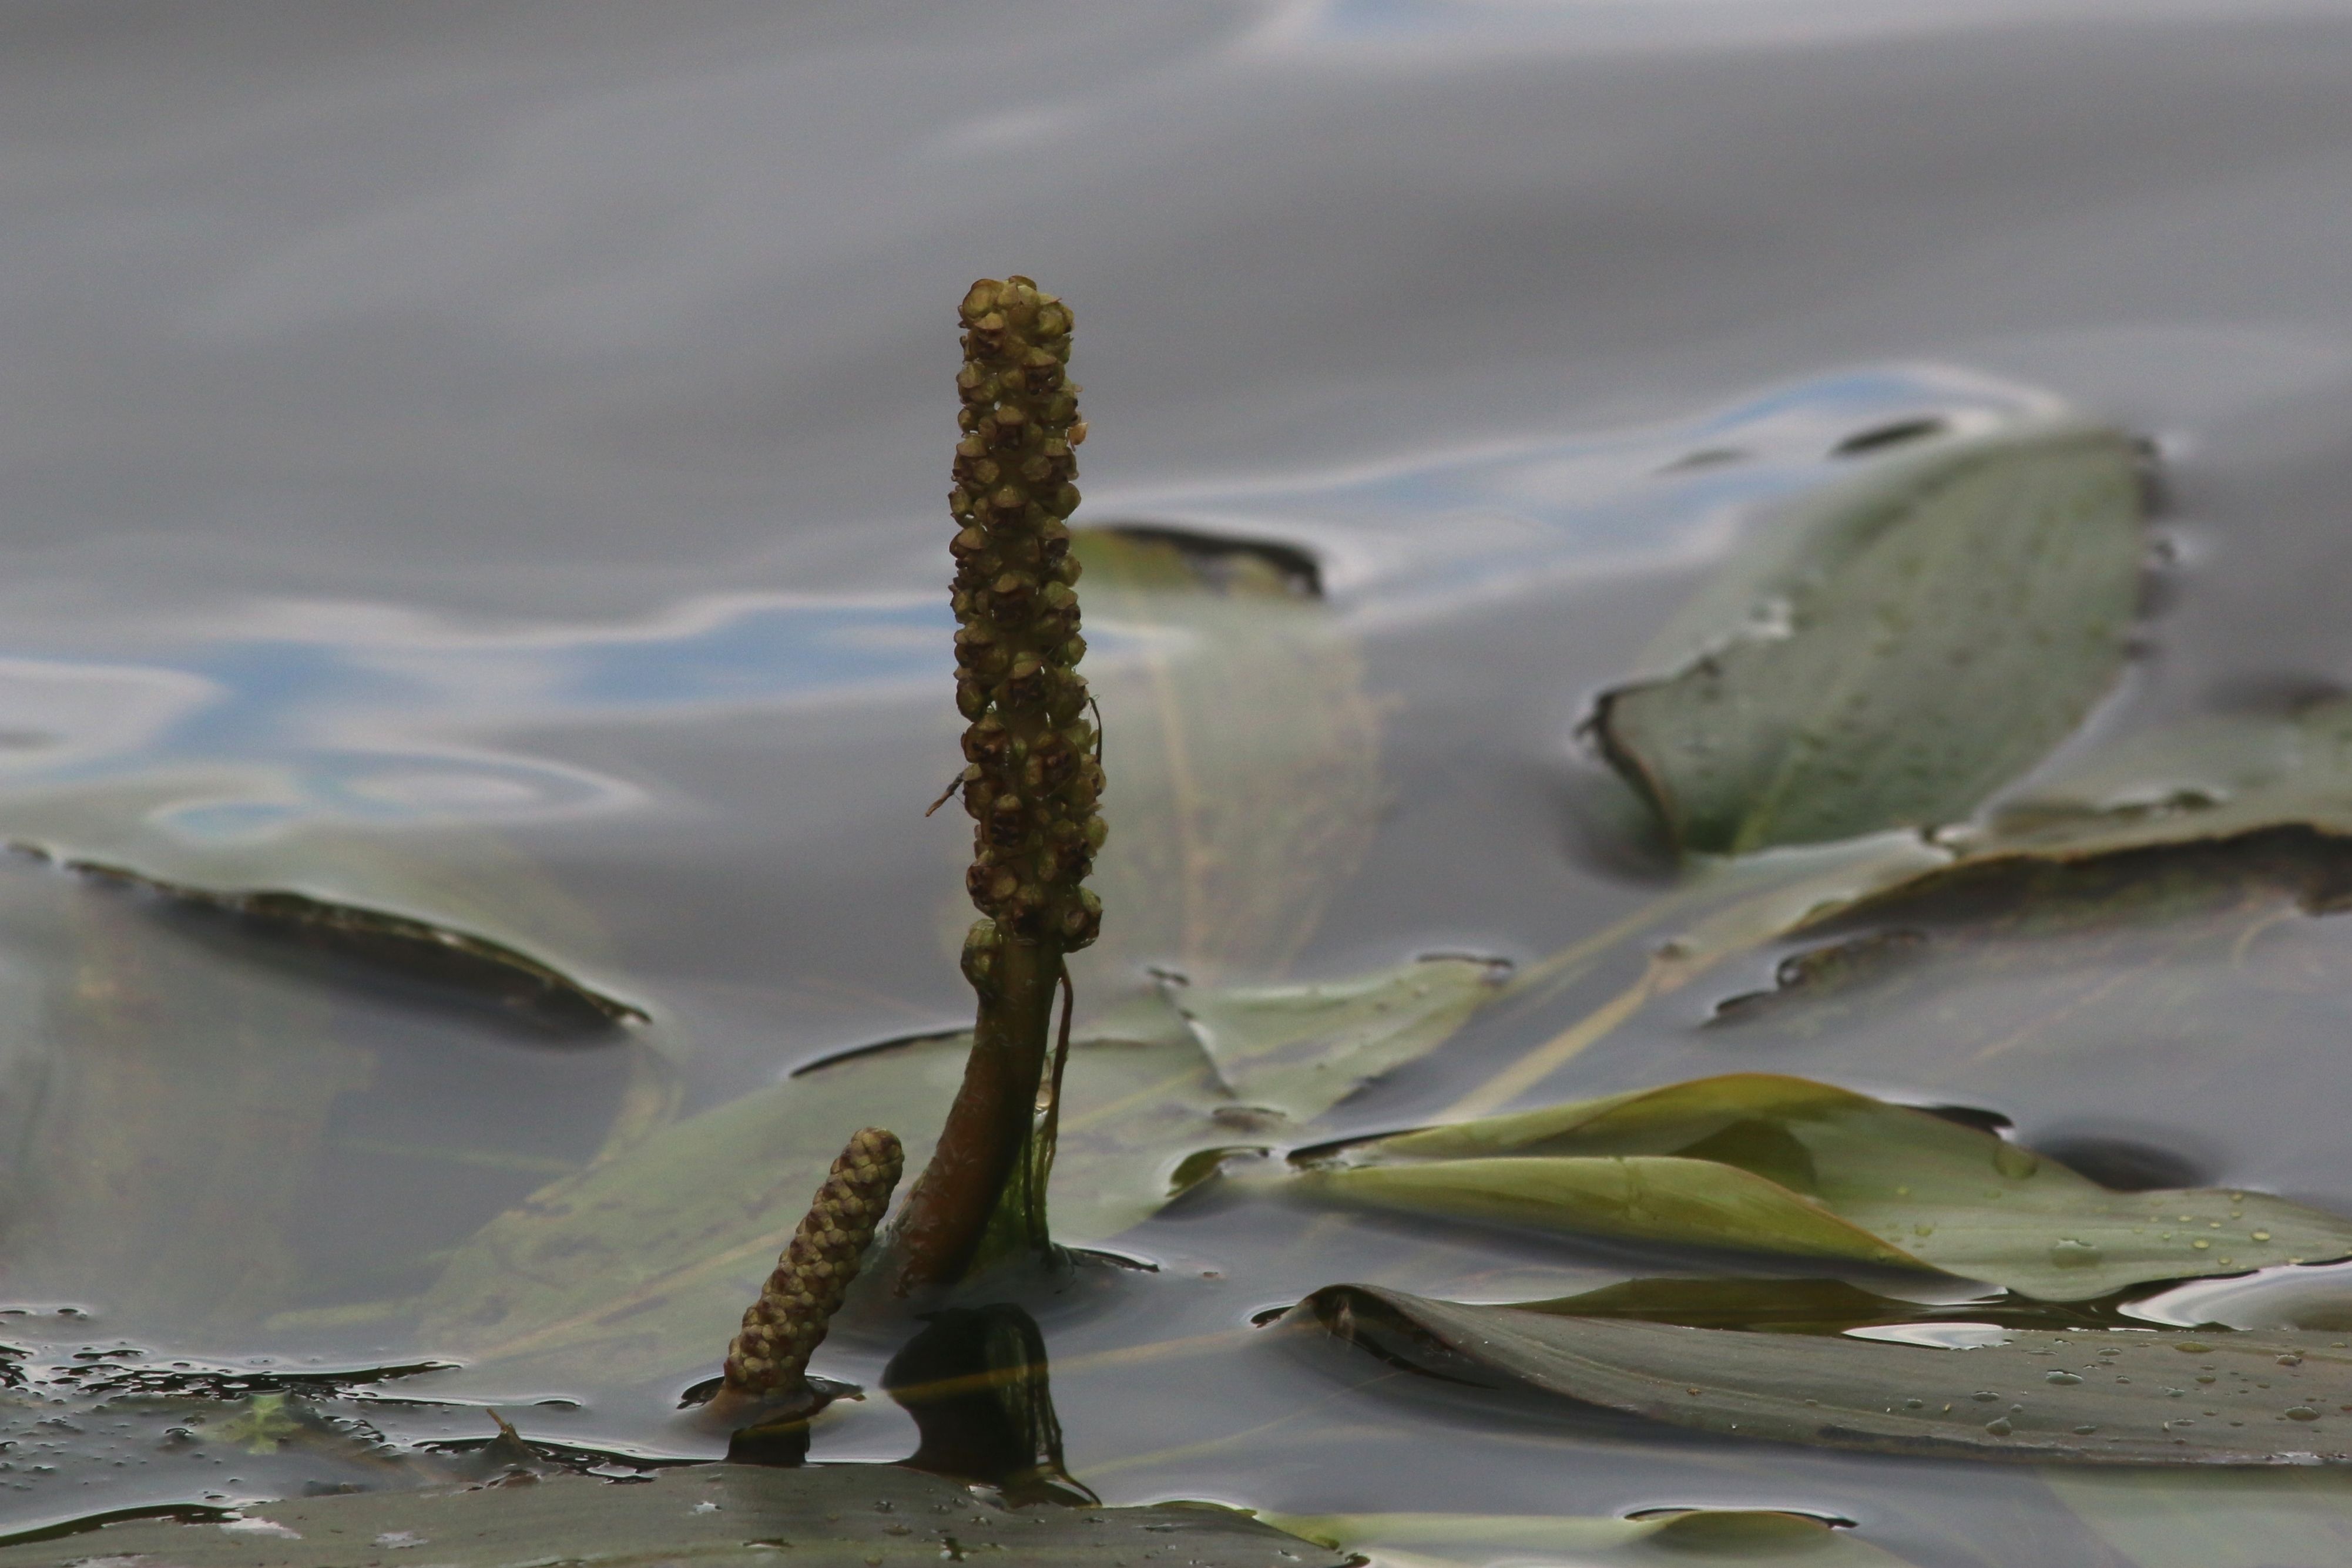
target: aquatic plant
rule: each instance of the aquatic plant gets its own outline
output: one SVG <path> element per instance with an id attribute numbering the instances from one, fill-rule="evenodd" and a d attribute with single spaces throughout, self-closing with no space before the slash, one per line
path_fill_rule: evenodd
<path id="1" fill-rule="evenodd" d="M 975 282 L 961 304 L 964 361 L 956 379 L 963 401 L 949 508 L 960 529 L 953 538 L 958 707 L 969 723 L 961 742 L 967 765 L 951 787 L 976 825 L 967 888 L 981 915 L 963 943 L 962 967 L 979 999 L 965 1076 L 929 1163 L 911 1191 L 895 1231 L 898 1290 L 951 1282 L 978 1262 L 1048 1247 L 1044 1201 L 1069 1020 L 1065 956 L 1097 938 L 1102 908 L 1084 881 L 1104 840 L 1099 732 L 1085 719 L 1090 697 L 1076 668 L 1085 653 L 1066 519 L 1078 504 L 1074 451 L 1087 434 L 1066 371 L 1073 314 L 1066 304 L 1017 276 Z M 1055 990 L 1065 998 L 1060 1044 L 1048 1052 Z"/>

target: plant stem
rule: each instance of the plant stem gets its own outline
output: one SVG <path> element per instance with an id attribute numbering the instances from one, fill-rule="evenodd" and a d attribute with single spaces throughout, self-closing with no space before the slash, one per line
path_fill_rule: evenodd
<path id="1" fill-rule="evenodd" d="M 902 1260 L 898 1289 L 952 1282 L 971 1263 L 1007 1186 L 1034 1173 L 1023 1167 L 1033 1159 L 1032 1123 L 1045 1061 L 1045 1043 L 1062 956 L 1051 944 L 1006 942 L 997 948 L 994 984 L 981 990 L 973 1042 L 963 1081 L 930 1160 L 908 1198 L 895 1232 Z M 1041 1249 L 1046 1240 L 1041 1233 L 1028 1239 Z"/>
<path id="2" fill-rule="evenodd" d="M 1013 1214 L 1025 1248 L 1045 1249 L 1042 1182 L 1051 1159 L 1051 1115 L 1038 1115 L 1055 988 L 1065 983 L 1064 956 L 1095 940 L 1101 905 L 1082 883 L 1105 837 L 1096 805 L 1104 784 L 1086 684 L 1075 670 L 1084 653 L 1066 518 L 1078 503 L 1074 450 L 1087 434 L 1066 371 L 1071 311 L 1024 277 L 976 282 L 961 305 L 965 359 L 957 379 L 963 403 L 950 509 L 960 526 L 954 539 L 959 709 L 970 723 L 961 745 L 968 764 L 957 783 L 975 828 L 975 854 L 965 884 L 982 917 L 967 936 L 962 967 L 979 997 L 973 1044 L 964 1080 L 931 1160 L 909 1196 L 893 1235 L 900 1260 L 898 1290 L 952 1282 L 975 1264 L 1001 1205 Z"/>

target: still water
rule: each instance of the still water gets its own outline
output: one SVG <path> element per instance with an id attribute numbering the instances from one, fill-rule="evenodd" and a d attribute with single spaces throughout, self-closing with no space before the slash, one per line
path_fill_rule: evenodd
<path id="1" fill-rule="evenodd" d="M 1352 975 L 1438 950 L 1535 963 L 1649 906 L 1669 883 L 1575 733 L 1593 697 L 1769 504 L 1828 482 L 1857 433 L 2069 406 L 2150 439 L 2163 457 L 2165 560 L 2130 671 L 2077 746 L 2200 713 L 2275 706 L 2352 678 L 2341 513 L 2352 473 L 2352 23 L 2336 5 L 1933 0 L 1304 0 L 1256 5 L 306 4 L 20 4 L 0 27 L 0 836 L 213 887 L 280 886 L 402 912 L 510 943 L 650 1016 L 586 1032 L 268 945 L 30 856 L 0 864 L 0 1110 L 13 1166 L 0 1335 L 37 1363 L 129 1345 L 152 1367 L 346 1371 L 455 1360 L 398 1312 L 477 1228 L 604 1148 L 618 1124 L 722 1103 L 843 1049 L 969 1021 L 953 954 L 966 833 L 921 811 L 957 765 L 945 581 L 955 302 L 973 277 L 1024 270 L 1073 302 L 1090 437 L 1080 517 L 1272 543 L 1312 563 L 1323 663 L 1233 685 L 1192 789 L 1213 808 L 1179 873 L 1114 865 L 1081 992 L 1107 1005 L 1160 967 L 1205 983 Z M 1919 1565 L 2125 1562 L 2027 1469 L 1841 1455 L 1686 1435 L 1534 1397 L 1459 1389 L 1253 1319 L 1339 1280 L 1494 1301 L 1559 1295 L 1705 1260 L 1357 1217 L 1212 1190 L 1115 1240 L 1158 1272 L 1096 1269 L 1028 1308 L 1049 1354 L 1066 1471 L 1108 1502 L 1204 1498 L 1271 1511 L 1605 1515 L 1705 1505 L 1805 1511 Z M 2266 939 L 2294 950 L 2205 1011 L 2133 1003 L 2146 954 L 2076 956 L 2110 983 L 2051 1039 L 1937 1050 L 1931 1019 L 2032 1009 L 2031 973 L 1949 977 L 1913 1019 L 1717 1027 L 1717 1004 L 1772 984 L 1768 950 L 1643 1013 L 1530 1097 L 1555 1100 L 1758 1065 L 2007 1118 L 2025 1143 L 2135 1150 L 2180 1178 L 2352 1207 L 2339 1065 L 2352 955 L 2334 921 L 2295 915 Z M 627 1464 L 719 1453 L 674 1407 L 725 1348 L 719 1320 L 700 1373 L 524 1380 L 464 1365 L 338 1391 L 394 1443 L 480 1442 L 494 1405 L 533 1439 Z M 180 1462 L 159 1426 L 26 1438 L 0 1492 L 0 1532 L 129 1510 L 368 1483 L 370 1460 L 305 1448 Z M 1488 1019 L 1341 1106 L 1333 1136 L 1433 1116 L 1606 996 L 1606 984 Z M 1140 676 L 1157 633 L 1089 601 L 1117 847 L 1156 830 Z M 899 1459 L 919 1434 L 878 1388 L 895 1342 L 842 1332 L 817 1369 L 873 1391 L 816 1428 L 816 1459 Z"/>

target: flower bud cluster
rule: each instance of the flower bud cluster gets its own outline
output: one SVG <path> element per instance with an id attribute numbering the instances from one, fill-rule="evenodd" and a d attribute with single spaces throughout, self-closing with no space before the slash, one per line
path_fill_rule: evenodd
<path id="1" fill-rule="evenodd" d="M 1073 950 L 1092 943 L 1099 930 L 1100 903 L 1081 884 L 1105 836 L 1097 806 L 1104 783 L 1085 682 L 1074 669 L 1085 653 L 1066 519 L 1078 503 L 1074 451 L 1087 434 L 1066 371 L 1072 317 L 1067 305 L 1018 276 L 976 282 L 962 303 L 964 362 L 956 378 L 963 402 L 950 507 L 959 529 L 952 542 L 959 708 L 971 723 L 963 737 L 962 800 L 977 827 L 967 889 L 997 934 Z"/>
<path id="2" fill-rule="evenodd" d="M 725 1361 L 724 1385 L 740 1394 L 761 1396 L 788 1392 L 801 1385 L 811 1354 L 824 1338 L 889 1201 L 905 1163 L 900 1140 L 886 1129 L 866 1128 L 856 1134 L 835 1161 L 754 1304 L 747 1311 Z"/>

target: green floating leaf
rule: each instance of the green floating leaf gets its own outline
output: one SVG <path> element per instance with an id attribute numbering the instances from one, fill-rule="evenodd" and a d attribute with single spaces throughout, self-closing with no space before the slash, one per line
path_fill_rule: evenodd
<path id="1" fill-rule="evenodd" d="M 1132 1508 L 1009 1508 L 950 1480 L 892 1466 L 854 1465 L 792 1469 L 707 1465 L 658 1471 L 649 1483 L 622 1486 L 580 1476 L 456 1492 L 378 1493 L 246 1506 L 227 1523 L 131 1522 L 74 1537 L 0 1547 L 0 1568 L 56 1568 L 65 1552 L 71 1561 L 195 1568 L 331 1568 L 415 1560 L 439 1568 L 534 1568 L 556 1563 L 584 1568 L 769 1568 L 780 1562 L 933 1568 L 943 1559 L 1096 1565 L 1121 1557 L 1186 1562 L 1206 1568 L 1341 1568 L 1343 1558 L 1230 1510 L 1199 1503 Z"/>
<path id="2" fill-rule="evenodd" d="M 1372 1568 L 1484 1568 L 1497 1561 L 1517 1564 L 1559 1561 L 1593 1568 L 1674 1563 L 1697 1568 L 1730 1563 L 1764 1568 L 1891 1568 L 1904 1561 L 1812 1516 L 1771 1511 L 1690 1509 L 1625 1518 L 1435 1513 L 1382 1513 L 1309 1516 L 1259 1512 L 1259 1520 L 1317 1543 L 1366 1555 Z"/>
<path id="3" fill-rule="evenodd" d="M 1314 1293 L 1293 1314 L 1393 1360 L 1450 1376 L 1503 1380 L 1656 1420 L 1726 1435 L 1888 1453 L 2070 1463 L 2253 1465 L 2352 1461 L 2352 1353 L 2340 1337 L 2298 1333 L 2009 1332 L 1993 1343 L 1955 1349 L 1859 1338 L 1750 1333 L 1566 1316 L 1508 1306 L 1465 1305 L 1361 1285 L 1335 1285 Z"/>
<path id="4" fill-rule="evenodd" d="M 559 1359 L 571 1368 L 656 1378 L 699 1366 L 714 1358 L 800 1217 L 849 1127 L 906 1128 L 909 1168 L 919 1168 L 964 1071 L 968 1035 L 919 1039 L 852 1054 L 667 1128 L 621 1155 L 547 1186 L 460 1247 L 422 1306 L 420 1342 L 474 1361 Z M 1073 1042 L 1051 1198 L 1056 1232 L 1070 1240 L 1105 1240 L 1129 1228 L 1213 1169 L 1218 1152 L 1279 1140 L 1378 1073 L 1433 1047 L 1495 991 L 1495 967 L 1474 959 L 1435 957 L 1356 980 L 1222 992 L 1169 985 L 1113 1013 L 1095 1038 Z"/>
<path id="5" fill-rule="evenodd" d="M 1353 1164 L 1305 1173 L 1315 1190 L 1386 1207 L 1677 1244 L 1728 1247 L 1944 1271 L 2055 1301 L 2092 1300 L 2137 1282 L 2246 1271 L 2267 1265 L 2352 1257 L 2352 1222 L 2261 1194 L 2200 1189 L 2111 1192 L 2060 1164 L 1973 1127 L 1808 1080 L 1769 1074 L 1735 1074 L 1391 1136 L 1351 1150 Z"/>
<path id="6" fill-rule="evenodd" d="M 2141 455 L 2125 436 L 2068 420 L 1938 442 L 1874 461 L 1861 476 L 1785 515 L 1669 623 L 1642 663 L 1654 675 L 1607 694 L 1596 712 L 1597 736 L 1609 760 L 1653 805 L 1683 849 L 1728 854 L 1958 820 L 2069 734 L 2117 675 L 2135 614 L 2144 548 Z"/>

